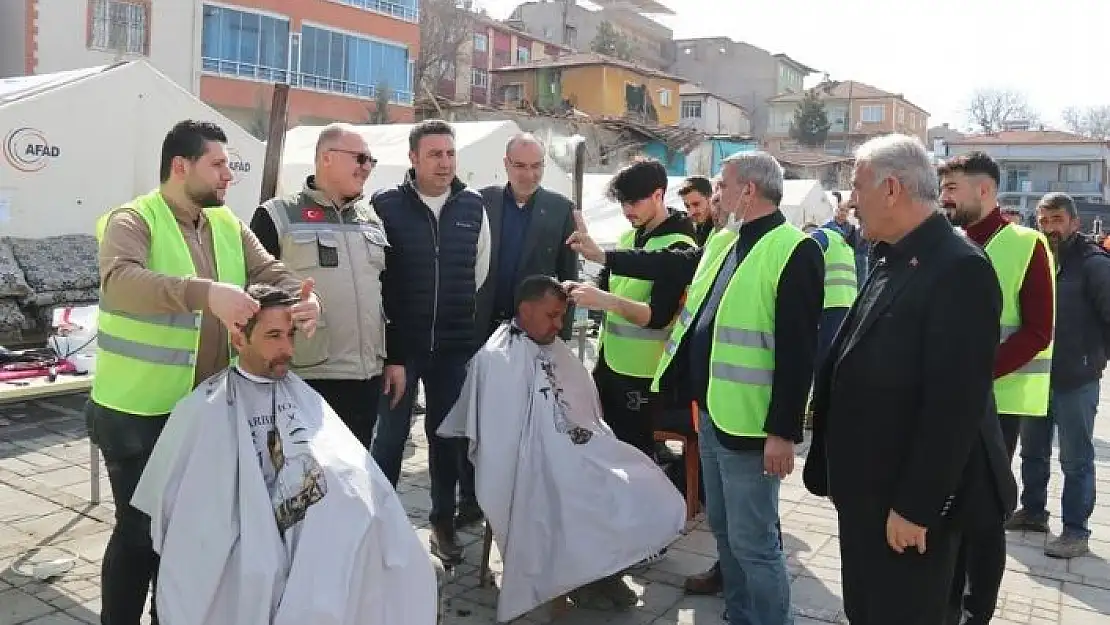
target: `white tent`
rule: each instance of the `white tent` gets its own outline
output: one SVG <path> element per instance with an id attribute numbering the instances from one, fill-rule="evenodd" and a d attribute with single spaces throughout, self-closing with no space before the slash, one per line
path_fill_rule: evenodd
<path id="1" fill-rule="evenodd" d="M 173 125 L 186 118 L 219 124 L 229 136 L 228 150 L 235 176 L 226 201 L 241 218 L 249 219 L 259 201 L 264 144 L 143 61 L 136 61 L 58 73 L 0 80 L 0 153 L 0 234 L 34 238 L 63 234 L 93 234 L 96 220 L 108 210 L 158 186 L 161 141 Z"/>
<path id="2" fill-rule="evenodd" d="M 493 184 L 504 184 L 507 180 L 504 164 L 505 147 L 510 137 L 522 131 L 513 121 L 489 121 L 485 122 L 466 122 L 452 124 L 456 134 L 457 176 L 468 185 L 476 189 Z M 399 184 L 410 167 L 408 137 L 413 126 L 409 124 L 357 125 L 357 130 L 365 139 L 371 152 L 378 162 L 365 186 L 367 193 Z M 286 133 L 278 193 L 286 193 L 299 190 L 314 167 L 315 145 L 323 126 L 297 126 Z M 544 187 L 571 197 L 572 185 L 570 176 L 551 156 L 554 146 L 550 146 L 543 182 Z"/>
<path id="3" fill-rule="evenodd" d="M 789 221 L 800 228 L 810 224 L 821 226 L 832 218 L 834 210 L 832 203 L 818 180 L 808 179 L 806 180 L 785 180 L 783 198 L 780 204 L 780 208 Z"/>

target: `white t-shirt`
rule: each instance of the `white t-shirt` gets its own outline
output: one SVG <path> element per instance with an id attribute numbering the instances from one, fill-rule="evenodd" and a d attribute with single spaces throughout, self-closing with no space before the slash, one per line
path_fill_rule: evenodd
<path id="1" fill-rule="evenodd" d="M 477 253 L 475 265 L 475 277 L 476 289 L 480 288 L 484 283 L 488 275 L 490 259 L 490 233 L 488 221 L 488 216 L 483 208 L 483 217 L 477 247 Z M 418 196 L 429 207 L 438 222 L 442 210 L 449 196 L 449 192 L 438 196 L 429 196 L 418 192 Z"/>

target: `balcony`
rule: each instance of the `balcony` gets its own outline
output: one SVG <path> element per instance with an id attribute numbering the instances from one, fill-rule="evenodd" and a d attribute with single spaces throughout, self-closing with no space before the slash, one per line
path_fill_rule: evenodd
<path id="1" fill-rule="evenodd" d="M 416 3 L 412 2 L 406 3 L 392 2 L 388 0 L 331 0 L 338 3 L 385 15 L 391 16 L 400 20 L 413 23 L 419 23 L 419 11 L 416 7 Z"/>
<path id="2" fill-rule="evenodd" d="M 1042 194 L 1052 192 L 1062 192 L 1074 195 L 1103 194 L 1103 185 L 1098 181 L 1078 182 L 1069 182 L 1038 180 L 1031 181 L 1006 181 L 999 190 L 1003 193 L 1023 193 Z"/>

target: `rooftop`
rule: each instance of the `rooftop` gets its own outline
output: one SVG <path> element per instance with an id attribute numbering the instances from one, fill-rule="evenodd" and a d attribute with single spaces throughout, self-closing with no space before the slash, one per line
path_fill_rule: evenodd
<path id="1" fill-rule="evenodd" d="M 1060 144 L 1100 144 L 1110 146 L 1110 142 L 1092 138 L 1068 132 L 1052 130 L 1008 130 L 990 134 L 974 134 L 952 139 L 947 142 L 952 145 L 980 145 L 989 144 L 993 145 L 1014 144 L 1037 145 Z"/>
<path id="2" fill-rule="evenodd" d="M 819 84 L 811 89 L 816 92 L 821 100 L 873 99 L 888 98 L 896 98 L 924 112 L 920 107 L 907 100 L 903 94 L 890 92 L 858 81 L 846 80 L 848 81 L 828 81 Z M 806 93 L 787 93 L 770 98 L 767 102 L 799 102 L 804 99 Z"/>
<path id="3" fill-rule="evenodd" d="M 619 67 L 646 76 L 681 82 L 685 82 L 683 78 L 641 65 L 595 53 L 578 53 L 552 59 L 541 59 L 529 63 L 507 66 L 493 69 L 492 72 L 503 72 L 555 68 L 595 66 L 593 65 Z"/>
<path id="4" fill-rule="evenodd" d="M 701 95 L 710 96 L 717 99 L 737 107 L 747 114 L 749 113 L 746 108 L 738 103 L 726 97 L 710 91 L 702 86 L 692 83 L 685 83 L 680 86 L 680 95 Z"/>

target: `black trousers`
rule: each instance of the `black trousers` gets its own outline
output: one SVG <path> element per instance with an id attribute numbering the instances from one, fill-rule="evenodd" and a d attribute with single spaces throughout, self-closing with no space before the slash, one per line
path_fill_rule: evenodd
<path id="1" fill-rule="evenodd" d="M 651 379 L 630 377 L 612 371 L 605 362 L 603 354 L 599 354 L 597 363 L 593 375 L 598 392 L 604 419 L 618 439 L 635 447 L 650 457 L 654 457 L 654 436 L 655 424 L 654 413 L 658 409 L 659 397 L 649 390 Z"/>
<path id="2" fill-rule="evenodd" d="M 382 388 L 382 377 L 378 376 L 367 380 L 342 380 L 336 379 L 304 380 L 322 396 L 366 449 L 370 449 L 374 428 L 376 424 L 380 397 Z"/>
<path id="3" fill-rule="evenodd" d="M 945 527 L 928 530 L 926 551 L 923 555 L 913 547 L 898 555 L 886 542 L 886 524 L 889 511 L 885 506 L 865 502 L 837 503 L 842 569 L 843 596 L 846 615 L 852 625 L 944 625 L 949 614 L 948 601 L 959 544 L 960 535 L 957 529 Z"/>
<path id="4" fill-rule="evenodd" d="M 153 549 L 150 533 L 150 517 L 129 504 L 168 415 L 159 417 L 136 416 L 106 408 L 90 401 L 85 406 L 86 419 L 91 441 L 98 445 L 104 458 L 115 506 L 115 525 L 106 547 L 102 563 L 102 596 L 101 625 L 139 625 L 147 596 L 151 592 L 151 623 L 158 624 L 153 596 L 159 560 Z"/>
<path id="5" fill-rule="evenodd" d="M 963 612 L 968 614 L 967 625 L 984 625 L 989 623 L 995 611 L 1000 587 L 1004 575 L 1006 556 L 1006 536 L 1003 519 L 999 518 L 997 523 L 990 523 L 966 529 L 960 544 L 950 600 L 953 625 L 960 625 Z M 1009 459 L 1013 459 L 1016 449 L 1022 417 L 1011 415 L 1000 415 L 1000 423 Z"/>

